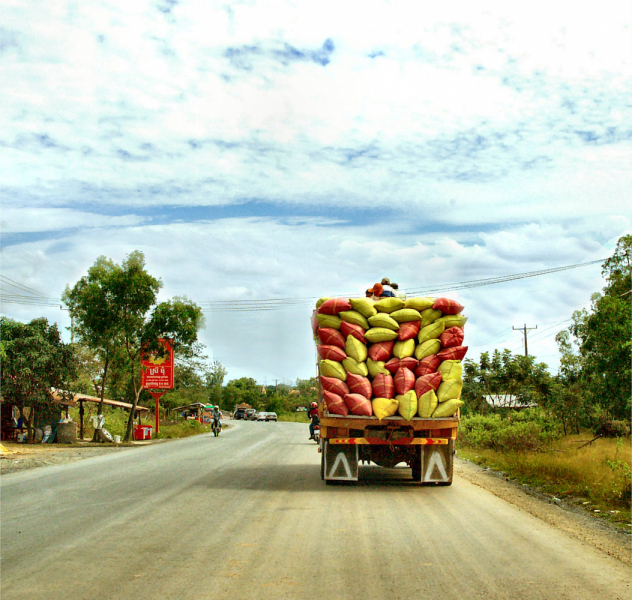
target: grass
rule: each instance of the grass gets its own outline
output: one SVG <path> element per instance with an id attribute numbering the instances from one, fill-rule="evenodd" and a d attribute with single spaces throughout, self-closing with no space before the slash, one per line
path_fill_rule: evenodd
<path id="1" fill-rule="evenodd" d="M 307 412 L 290 412 L 286 413 L 279 413 L 278 416 L 279 421 L 293 422 L 306 423 L 306 424 L 310 422 L 307 416 Z"/>
<path id="2" fill-rule="evenodd" d="M 566 436 L 552 443 L 549 450 L 544 452 L 501 451 L 487 448 L 475 448 L 459 442 L 459 456 L 480 465 L 504 472 L 510 478 L 537 488 L 544 493 L 568 500 L 593 511 L 597 510 L 611 520 L 627 528 L 630 522 L 631 472 L 632 453 L 629 438 L 599 439 L 589 446 L 580 449 L 581 442 L 592 439 L 592 434 Z"/>

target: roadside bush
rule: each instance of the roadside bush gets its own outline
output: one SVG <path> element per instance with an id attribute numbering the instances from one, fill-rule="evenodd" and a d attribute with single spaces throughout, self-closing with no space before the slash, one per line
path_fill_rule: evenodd
<path id="1" fill-rule="evenodd" d="M 602 423 L 595 432 L 595 435 L 601 435 L 608 438 L 623 437 L 630 435 L 630 426 L 625 421 L 615 420 L 610 420 Z"/>
<path id="2" fill-rule="evenodd" d="M 547 449 L 553 441 L 559 439 L 561 435 L 560 427 L 541 410 L 535 409 L 512 414 L 505 417 L 498 414 L 488 415 L 475 415 L 471 417 L 466 417 L 461 420 L 459 429 L 460 439 L 465 443 L 475 448 L 486 448 L 501 451 L 541 451 Z"/>

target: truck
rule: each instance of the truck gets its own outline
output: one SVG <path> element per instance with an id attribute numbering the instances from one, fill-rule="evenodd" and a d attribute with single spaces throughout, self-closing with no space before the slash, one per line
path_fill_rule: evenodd
<path id="1" fill-rule="evenodd" d="M 359 478 L 359 465 L 372 463 L 388 469 L 404 462 L 411 470 L 412 480 L 423 484 L 449 486 L 453 480 L 453 461 L 458 428 L 459 416 L 424 419 L 416 417 L 408 422 L 399 416 L 387 417 L 380 422 L 376 416 L 369 417 L 350 415 L 345 416 L 328 413 L 320 391 L 319 414 L 321 426 L 319 451 L 321 455 L 321 478 L 328 484 L 335 481 L 357 482 Z"/>

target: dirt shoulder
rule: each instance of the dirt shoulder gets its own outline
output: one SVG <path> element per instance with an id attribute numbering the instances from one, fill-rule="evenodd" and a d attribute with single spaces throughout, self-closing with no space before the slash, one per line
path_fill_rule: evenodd
<path id="1" fill-rule="evenodd" d="M 632 566 L 632 535 L 616 528 L 609 523 L 600 520 L 581 509 L 561 500 L 550 498 L 525 485 L 521 485 L 507 480 L 502 474 L 479 466 L 464 460 L 455 460 L 455 474 L 460 477 L 553 526 L 567 535 L 594 547 L 627 564 Z"/>

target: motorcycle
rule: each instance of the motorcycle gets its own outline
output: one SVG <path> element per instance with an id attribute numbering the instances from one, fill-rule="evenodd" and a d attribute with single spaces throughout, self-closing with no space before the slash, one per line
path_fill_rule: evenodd
<path id="1" fill-rule="evenodd" d="M 313 428 L 314 432 L 314 441 L 318 444 L 319 444 L 320 436 L 320 424 L 314 424 Z"/>
<path id="2" fill-rule="evenodd" d="M 216 437 L 220 434 L 221 430 L 221 428 L 219 420 L 215 419 L 214 418 L 211 429 L 215 437 Z"/>

